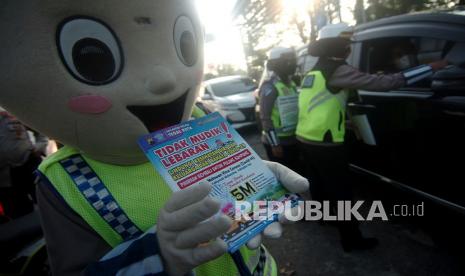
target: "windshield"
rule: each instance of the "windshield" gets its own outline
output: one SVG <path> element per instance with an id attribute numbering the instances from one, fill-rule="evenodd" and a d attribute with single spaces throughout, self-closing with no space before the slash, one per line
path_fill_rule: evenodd
<path id="1" fill-rule="evenodd" d="M 246 78 L 243 78 L 239 79 L 235 79 L 217 83 L 211 84 L 211 88 L 214 94 L 215 95 L 219 97 L 224 97 L 232 95 L 241 93 L 254 91 L 257 87 L 254 82 L 250 79 Z"/>

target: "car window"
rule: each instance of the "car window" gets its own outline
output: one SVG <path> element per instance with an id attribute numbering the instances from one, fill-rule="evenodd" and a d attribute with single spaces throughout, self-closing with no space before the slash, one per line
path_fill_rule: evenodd
<path id="1" fill-rule="evenodd" d="M 361 70 L 370 73 L 380 73 L 384 74 L 397 73 L 419 65 L 426 64 L 443 59 L 447 53 L 453 46 L 454 42 L 439 39 L 422 37 L 391 37 L 385 38 L 363 41 Z M 427 79 L 403 88 L 408 90 L 423 89 L 429 89 L 431 85 L 431 80 Z"/>
<path id="2" fill-rule="evenodd" d="M 241 78 L 239 79 L 235 79 L 211 84 L 210 86 L 215 96 L 222 97 L 224 97 L 236 94 L 247 92 L 253 92 L 257 87 L 253 80 L 248 78 Z"/>
<path id="3" fill-rule="evenodd" d="M 445 57 L 447 59 L 446 60 L 455 62 L 453 63 L 455 64 L 464 67 L 465 63 L 465 42 L 457 42 L 452 45 L 450 51 L 449 50 Z"/>

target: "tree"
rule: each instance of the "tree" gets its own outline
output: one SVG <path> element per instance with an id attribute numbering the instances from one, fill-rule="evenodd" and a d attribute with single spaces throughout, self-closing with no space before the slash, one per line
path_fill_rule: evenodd
<path id="1" fill-rule="evenodd" d="M 329 23 L 336 23 L 334 19 L 338 19 L 339 22 L 343 22 L 342 21 L 341 9 L 340 0 L 321 0 L 322 3 L 326 10 Z"/>
<path id="2" fill-rule="evenodd" d="M 356 24 L 361 24 L 366 22 L 367 21 L 365 9 L 364 4 L 364 0 L 356 0 L 355 6 L 354 9 L 354 18 L 356 22 Z"/>
<path id="3" fill-rule="evenodd" d="M 422 0 L 368 0 L 368 6 L 367 10 L 368 20 L 374 20 L 379 19 L 385 17 L 403 14 L 408 13 L 413 11 L 417 11 L 426 9 L 426 2 L 428 1 Z"/>
<path id="4" fill-rule="evenodd" d="M 299 20 L 298 15 L 295 13 L 294 12 L 292 19 L 292 23 L 296 26 L 299 35 L 303 44 L 307 44 L 310 37 L 308 35 L 309 31 L 308 33 L 307 25 L 305 21 Z M 310 10 L 309 12 L 309 17 L 311 21 L 311 19 Z"/>
<path id="5" fill-rule="evenodd" d="M 368 20 L 374 20 L 379 19 L 385 17 L 403 14 L 418 11 L 431 9 L 444 8 L 450 8 L 456 5 L 460 5 L 460 3 L 465 1 L 461 0 L 406 0 L 368 0 L 368 6 L 366 10 Z M 357 11 L 357 7 L 355 10 Z"/>
<path id="6" fill-rule="evenodd" d="M 281 0 L 237 0 L 233 13 L 234 17 L 242 32 L 242 38 L 249 74 L 253 77 L 258 77 L 266 59 L 266 52 L 280 42 L 279 38 L 280 34 L 274 34 L 274 38 L 269 38 L 267 42 L 264 41 L 267 28 L 278 21 L 281 15 L 282 9 L 282 4 Z"/>

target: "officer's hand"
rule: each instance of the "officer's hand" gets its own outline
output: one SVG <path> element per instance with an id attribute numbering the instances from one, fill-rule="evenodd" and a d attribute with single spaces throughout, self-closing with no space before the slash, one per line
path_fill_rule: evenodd
<path id="1" fill-rule="evenodd" d="M 282 165 L 278 163 L 266 161 L 264 161 L 269 168 L 275 175 L 277 178 L 286 189 L 293 193 L 299 193 L 307 191 L 309 188 L 309 184 L 308 180 L 297 173 Z M 264 230 L 263 235 L 269 238 L 277 238 L 281 237 L 282 233 L 282 228 L 281 224 L 288 224 L 293 222 L 288 220 L 287 220 L 284 214 L 280 214 L 279 218 L 279 222 L 275 222 L 271 224 Z M 261 243 L 261 235 L 258 235 L 247 243 L 247 247 L 250 249 L 255 249 L 259 247 Z M 285 210 L 295 215 L 300 211 L 297 209 L 301 209 L 304 207 L 301 205 L 295 207 L 291 210 Z"/>
<path id="2" fill-rule="evenodd" d="M 433 71 L 437 71 L 444 68 L 448 65 L 448 62 L 445 60 L 438 60 L 440 61 L 433 62 L 429 64 L 432 67 Z"/>
<path id="3" fill-rule="evenodd" d="M 279 146 L 272 146 L 272 153 L 274 157 L 279 158 L 283 158 L 284 155 L 282 146 L 278 145 Z"/>
<path id="4" fill-rule="evenodd" d="M 160 213 L 157 225 L 157 235 L 161 252 L 166 264 L 169 275 L 183 275 L 189 272 L 194 268 L 204 263 L 214 259 L 222 255 L 227 252 L 227 247 L 226 243 L 218 238 L 230 228 L 232 221 L 229 217 L 222 215 L 213 216 L 220 210 L 220 203 L 208 196 L 211 189 L 211 185 L 207 183 L 199 183 L 199 184 L 187 189 L 181 191 L 175 192 Z"/>

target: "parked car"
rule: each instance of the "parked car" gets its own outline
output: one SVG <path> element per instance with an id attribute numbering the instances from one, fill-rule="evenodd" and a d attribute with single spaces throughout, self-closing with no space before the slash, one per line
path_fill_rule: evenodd
<path id="1" fill-rule="evenodd" d="M 372 73 L 394 73 L 405 69 L 443 59 L 448 60 L 452 65 L 438 72 L 429 79 L 390 92 L 358 91 L 359 99 L 349 103 L 349 112 L 367 114 L 376 142 L 374 147 L 354 139 L 348 139 L 348 144 L 351 151 L 351 165 L 352 169 L 414 193 L 437 203 L 451 208 L 465 214 L 465 198 L 463 192 L 464 179 L 462 158 L 465 154 L 465 10 L 456 11 L 411 14 L 392 17 L 357 26 L 354 32 L 352 54 L 348 62 L 362 71 Z M 395 63 L 393 56 L 400 53 L 405 56 L 403 64 Z"/>
<path id="2" fill-rule="evenodd" d="M 249 125 L 253 125 L 256 123 L 254 110 L 255 106 L 255 99 L 253 93 L 257 88 L 256 83 L 251 78 L 240 76 L 230 76 L 226 77 L 221 77 L 205 81 L 201 89 L 199 102 L 210 112 L 218 112 L 224 116 L 232 125 L 233 127 L 238 128 Z"/>

